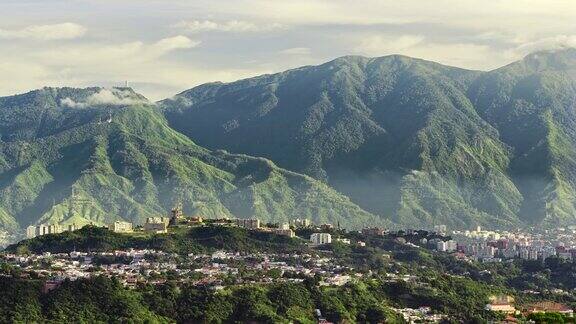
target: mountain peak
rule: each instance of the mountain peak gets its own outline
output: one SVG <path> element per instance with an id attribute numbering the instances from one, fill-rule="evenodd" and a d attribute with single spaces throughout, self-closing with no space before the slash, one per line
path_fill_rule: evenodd
<path id="1" fill-rule="evenodd" d="M 567 47 L 554 50 L 544 50 L 531 53 L 524 57 L 525 58 L 521 61 L 528 66 L 538 71 L 547 70 L 572 70 L 576 68 L 576 48 L 571 48 Z"/>
<path id="2" fill-rule="evenodd" d="M 397 54 L 388 55 L 376 57 L 369 57 L 358 55 L 348 55 L 339 57 L 333 60 L 321 65 L 353 64 L 367 65 L 390 64 L 394 64 L 409 65 L 417 63 L 438 65 L 440 66 L 441 64 L 434 62 L 408 56 Z"/>
<path id="3" fill-rule="evenodd" d="M 77 89 L 74 91 L 70 91 L 67 96 L 60 94 L 60 105 L 72 108 L 80 108 L 96 106 L 125 106 L 141 104 L 150 104 L 150 102 L 143 96 L 134 91 L 132 88 L 126 87 L 114 87 L 112 88 L 99 88 Z"/>
<path id="4" fill-rule="evenodd" d="M 83 108 L 97 106 L 120 106 L 140 104 L 150 104 L 147 98 L 128 87 L 114 87 L 110 88 L 100 87 L 75 88 L 69 87 L 42 87 L 44 88 L 33 90 L 28 92 L 7 97 L 0 98 L 3 101 L 10 101 L 13 106 L 27 105 L 28 106 L 48 107 L 49 106 L 56 107 Z"/>

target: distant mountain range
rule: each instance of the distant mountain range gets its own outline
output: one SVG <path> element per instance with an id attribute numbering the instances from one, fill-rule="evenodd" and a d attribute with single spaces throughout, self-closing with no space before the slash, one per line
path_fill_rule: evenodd
<path id="1" fill-rule="evenodd" d="M 460 228 L 476 224 L 492 227 L 509 227 L 527 225 L 558 226 L 576 224 L 575 200 L 576 196 L 576 49 L 533 53 L 522 60 L 489 72 L 471 71 L 402 56 L 388 56 L 379 58 L 343 57 L 318 66 L 310 66 L 230 83 L 212 83 L 199 86 L 163 101 L 159 105 L 171 126 L 204 146 L 269 158 L 282 167 L 307 174 L 329 184 L 369 211 L 403 226 L 420 227 L 442 224 Z"/>
<path id="2" fill-rule="evenodd" d="M 280 168 L 269 160 L 221 151 L 211 151 L 197 145 L 185 136 L 170 128 L 156 106 L 128 88 L 102 89 L 47 88 L 16 96 L 0 98 L 0 227 L 12 233 L 21 232 L 29 224 L 48 223 L 105 224 L 119 219 L 141 224 L 145 217 L 167 215 L 169 208 L 181 202 L 187 214 L 208 217 L 258 217 L 263 221 L 284 222 L 297 217 L 354 227 L 385 223 L 381 219 L 363 210 L 348 199 L 319 180 Z"/>
<path id="3" fill-rule="evenodd" d="M 120 219 L 141 223 L 145 217 L 165 214 L 173 205 L 182 202 L 186 213 L 214 217 L 258 217 L 264 221 L 281 222 L 303 217 L 353 228 L 370 225 L 421 227 L 443 224 L 459 229 L 477 225 L 502 228 L 528 225 L 557 226 L 576 224 L 576 49 L 533 53 L 522 60 L 490 72 L 471 71 L 402 56 L 371 58 L 348 56 L 321 64 L 229 83 L 212 83 L 199 86 L 158 103 L 151 103 L 129 88 L 47 88 L 0 99 L 0 228 L 17 234 L 30 224 L 46 222 L 102 224 Z"/>

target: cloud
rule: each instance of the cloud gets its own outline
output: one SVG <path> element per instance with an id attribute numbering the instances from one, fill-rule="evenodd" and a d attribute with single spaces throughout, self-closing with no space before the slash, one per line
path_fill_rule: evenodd
<path id="1" fill-rule="evenodd" d="M 539 39 L 535 41 L 525 43 L 511 50 L 507 51 L 507 55 L 512 58 L 518 58 L 524 56 L 533 52 L 545 50 L 557 50 L 565 48 L 576 47 L 576 35 L 558 35 L 556 36 Z"/>
<path id="2" fill-rule="evenodd" d="M 297 47 L 293 48 L 290 48 L 279 51 L 279 54 L 288 55 L 307 55 L 311 54 L 311 52 L 310 48 L 304 47 Z"/>
<path id="3" fill-rule="evenodd" d="M 474 0 L 399 1 L 379 0 L 302 0 L 280 1 L 256 0 L 219 0 L 71 1 L 52 0 L 38 1 L 15 1 L 2 2 L 0 17 L 0 95 L 7 95 L 45 86 L 115 86 L 127 79 L 134 88 L 153 99 L 160 99 L 201 83 L 219 80 L 225 81 L 284 70 L 304 65 L 320 64 L 336 57 L 355 53 L 370 56 L 402 54 L 462 67 L 486 70 L 507 64 L 534 50 L 573 46 L 575 0 L 526 0 L 496 1 Z M 53 22 L 67 22 L 73 26 L 58 29 Z M 70 39 L 65 42 L 43 41 L 51 39 Z M 82 26 L 90 26 L 89 36 Z"/>
<path id="4" fill-rule="evenodd" d="M 106 66 L 121 65 L 130 65 L 136 62 L 148 62 L 153 61 L 173 51 L 197 47 L 201 43 L 182 35 L 162 39 L 152 44 L 148 44 L 141 41 L 136 41 L 117 44 L 80 44 L 68 46 L 60 46 L 35 52 L 31 54 L 40 60 L 55 65 L 78 66 L 92 64 L 95 62 L 100 62 L 99 69 L 106 69 Z M 131 60 L 124 63 L 123 60 Z M 104 67 L 102 63 L 107 63 Z"/>
<path id="5" fill-rule="evenodd" d="M 194 41 L 185 36 L 180 35 L 173 37 L 169 38 L 165 38 L 152 45 L 152 48 L 156 56 L 160 56 L 172 51 L 180 49 L 186 49 L 196 47 L 201 43 L 198 41 Z"/>
<path id="6" fill-rule="evenodd" d="M 442 64 L 470 69 L 487 70 L 497 68 L 508 62 L 508 61 L 501 52 L 495 51 L 489 46 L 485 45 L 470 43 L 423 43 L 416 46 L 403 50 L 400 54 L 411 56 L 437 62 Z"/>
<path id="7" fill-rule="evenodd" d="M 185 8 L 200 8 L 214 16 L 225 16 L 234 15 L 254 19 L 273 20 L 280 23 L 292 25 L 307 25 L 330 24 L 343 25 L 404 24 L 416 23 L 439 24 L 456 27 L 480 30 L 492 29 L 522 31 L 536 31 L 561 26 L 573 29 L 573 14 L 576 9 L 576 3 L 572 0 L 551 0 L 547 1 L 533 0 L 496 1 L 474 0 L 437 0 L 433 1 L 411 0 L 396 1 L 368 0 L 360 2 L 349 0 L 294 0 L 288 1 L 242 0 L 217 1 L 211 0 L 197 0 L 192 3 L 183 1 L 181 6 Z"/>
<path id="8" fill-rule="evenodd" d="M 210 32 L 214 31 L 223 32 L 241 33 L 248 32 L 265 32 L 283 29 L 287 26 L 278 23 L 264 24 L 258 24 L 246 21 L 234 20 L 219 22 L 208 20 L 192 20 L 190 21 L 183 21 L 175 25 L 176 28 L 180 28 L 189 33 L 193 33 Z"/>
<path id="9" fill-rule="evenodd" d="M 405 50 L 413 47 L 423 42 L 425 37 L 418 35 L 404 35 L 397 37 L 386 37 L 378 35 L 374 35 L 362 39 L 358 45 L 354 49 L 355 52 L 370 56 L 379 56 L 400 53 Z"/>
<path id="10" fill-rule="evenodd" d="M 441 43 L 430 41 L 424 37 L 419 35 L 403 35 L 396 37 L 377 35 L 365 36 L 354 48 L 354 51 L 359 54 L 376 57 L 394 54 L 400 54 L 432 61 L 435 61 L 443 64 L 474 69 L 497 68 L 504 59 L 504 55 L 497 53 L 493 53 L 490 47 L 486 45 L 471 43 Z M 486 61 L 488 57 L 493 61 Z"/>
<path id="11" fill-rule="evenodd" d="M 216 68 L 205 63 L 186 59 L 182 60 L 174 59 L 179 51 L 193 50 L 200 43 L 185 36 L 173 36 L 154 41 L 132 41 L 115 43 L 106 41 L 84 41 L 80 43 L 70 42 L 56 44 L 32 42 L 28 45 L 17 42 L 9 42 L 0 45 L 0 76 L 0 95 L 10 95 L 46 86 L 57 87 L 65 86 L 80 87 L 100 86 L 111 87 L 121 85 L 126 80 L 139 92 L 145 93 L 147 97 L 153 100 L 160 100 L 198 84 L 213 81 L 230 81 L 273 71 L 256 66 L 249 69 L 240 67 Z M 66 99 L 62 105 L 73 107 L 81 107 L 86 101 L 78 103 Z M 96 96 L 89 102 L 106 102 L 103 98 Z M 110 95 L 105 92 L 99 96 Z"/>
<path id="12" fill-rule="evenodd" d="M 141 97 L 135 95 L 132 91 L 113 88 L 114 89 L 101 89 L 97 92 L 87 97 L 85 101 L 77 102 L 68 97 L 61 100 L 61 105 L 72 108 L 83 108 L 93 106 L 104 105 L 122 106 L 140 104 L 149 104 L 149 101 Z"/>
<path id="13" fill-rule="evenodd" d="M 86 104 L 84 103 L 78 103 L 72 99 L 68 97 L 66 97 L 60 101 L 60 104 L 63 106 L 73 108 L 82 108 L 86 107 Z"/>
<path id="14" fill-rule="evenodd" d="M 51 78 L 51 71 L 41 64 L 24 60 L 20 60 L 14 57 L 8 57 L 5 54 L 0 62 L 0 74 L 3 78 L 0 78 L 0 87 L 1 93 L 8 95 L 36 88 L 40 88 L 46 85 Z"/>
<path id="15" fill-rule="evenodd" d="M 28 26 L 22 29 L 14 30 L 0 29 L 0 38 L 9 39 L 31 39 L 47 41 L 52 40 L 65 40 L 78 38 L 83 36 L 86 32 L 86 28 L 80 25 L 73 23 L 60 23 L 62 24 L 42 25 L 36 25 Z"/>

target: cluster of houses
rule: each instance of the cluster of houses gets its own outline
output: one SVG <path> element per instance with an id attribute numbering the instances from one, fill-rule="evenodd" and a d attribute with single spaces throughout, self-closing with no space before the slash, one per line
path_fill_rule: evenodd
<path id="1" fill-rule="evenodd" d="M 418 308 L 392 308 L 392 310 L 401 315 L 407 323 L 438 323 L 446 319 L 448 317 L 443 314 L 437 314 L 432 311 L 431 307 L 427 306 L 423 306 Z"/>
<path id="2" fill-rule="evenodd" d="M 290 223 L 285 223 L 281 224 L 277 227 L 270 228 L 268 227 L 262 226 L 260 219 L 237 219 L 233 220 L 233 224 L 239 227 L 245 228 L 251 230 L 255 230 L 276 233 L 274 234 L 281 235 L 291 237 L 295 237 L 295 233 L 292 229 Z"/>
<path id="3" fill-rule="evenodd" d="M 550 257 L 557 257 L 569 261 L 576 261 L 576 228 L 560 228 L 543 231 L 539 233 L 518 232 L 487 230 L 478 227 L 473 231 L 453 231 L 450 235 L 453 239 L 447 240 L 437 238 L 424 243 L 430 247 L 442 252 L 457 252 L 462 258 L 466 257 L 475 261 L 490 262 L 498 262 L 511 259 L 538 260 L 544 260 Z M 446 236 L 446 226 L 435 226 L 435 232 Z"/>
<path id="4" fill-rule="evenodd" d="M 163 284 L 167 279 L 199 285 L 216 287 L 226 285 L 225 277 L 234 276 L 234 282 L 227 284 L 269 283 L 273 281 L 301 281 L 306 277 L 322 276 L 322 285 L 341 285 L 364 275 L 355 272 L 352 268 L 340 265 L 332 259 L 318 255 L 304 254 L 247 253 L 218 251 L 211 254 L 192 254 L 182 256 L 154 250 L 136 250 L 132 249 L 112 252 L 76 252 L 53 254 L 48 253 L 27 255 L 6 254 L 0 256 L 0 260 L 21 269 L 24 274 L 34 273 L 36 277 L 47 278 L 44 290 L 48 291 L 57 287 L 62 281 L 103 275 L 116 278 L 130 288 L 140 283 Z M 277 276 L 268 275 L 271 270 L 276 270 Z M 284 276 L 285 272 L 291 275 Z"/>

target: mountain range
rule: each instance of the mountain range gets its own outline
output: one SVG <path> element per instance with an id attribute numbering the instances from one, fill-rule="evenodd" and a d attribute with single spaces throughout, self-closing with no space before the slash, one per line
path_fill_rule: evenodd
<path id="1" fill-rule="evenodd" d="M 228 83 L 212 83 L 201 85 L 154 104 L 129 88 L 46 88 L 0 99 L 0 228 L 15 234 L 32 223 L 105 223 L 122 219 L 141 224 L 145 217 L 163 215 L 175 204 L 182 203 L 186 213 L 214 217 L 260 217 L 263 221 L 282 222 L 298 217 L 355 228 L 369 225 L 427 227 L 441 223 L 457 229 L 478 225 L 503 228 L 522 226 L 563 226 L 576 224 L 576 49 L 568 49 L 551 52 L 537 52 L 507 66 L 488 72 L 466 70 L 398 55 L 375 58 L 347 56 L 326 63 Z"/>
<path id="2" fill-rule="evenodd" d="M 171 128 L 156 106 L 128 88 L 101 89 L 45 88 L 24 94 L 0 99 L 0 225 L 11 233 L 20 232 L 28 225 L 40 223 L 83 224 L 89 223 L 103 225 L 120 219 L 141 224 L 146 217 L 167 215 L 170 208 L 180 203 L 187 214 L 214 218 L 227 217 L 258 217 L 264 221 L 281 222 L 297 217 L 354 227 L 358 227 L 376 222 L 382 223 L 377 217 L 365 211 L 321 181 L 277 167 L 274 163 L 266 159 L 205 149 Z"/>
<path id="3" fill-rule="evenodd" d="M 353 56 L 343 57 L 318 66 L 310 66 L 230 83 L 212 83 L 199 86 L 163 101 L 159 105 L 173 128 L 209 148 L 218 148 L 269 158 L 282 167 L 307 174 L 329 184 L 369 211 L 403 225 L 417 227 L 444 224 L 459 228 L 475 225 L 494 227 L 510 227 L 526 225 L 562 226 L 576 223 L 575 199 L 576 195 L 575 146 L 576 49 L 532 53 L 522 60 L 492 71 L 472 71 L 397 55 L 375 58 Z"/>

